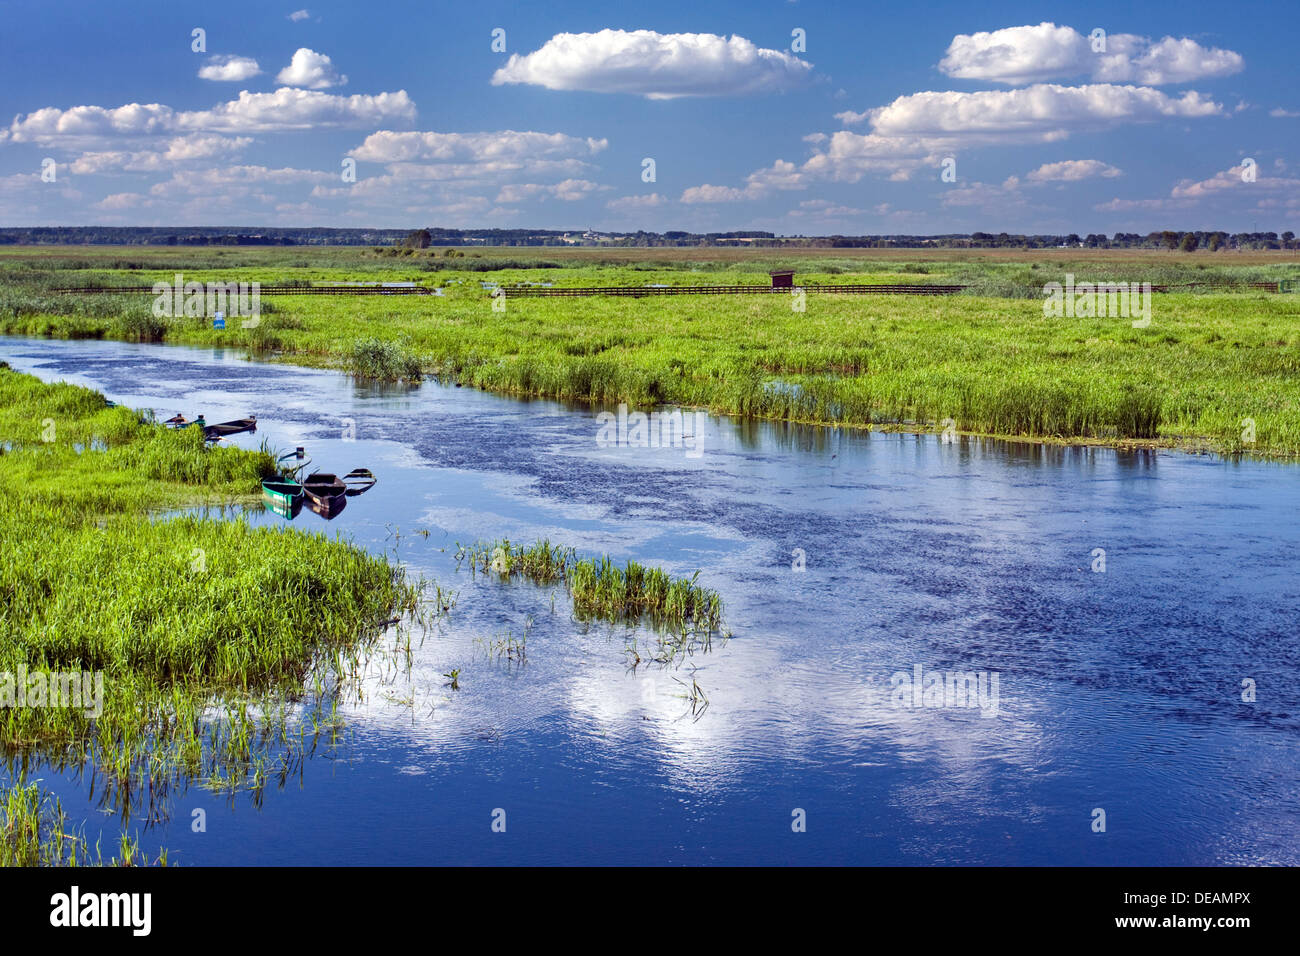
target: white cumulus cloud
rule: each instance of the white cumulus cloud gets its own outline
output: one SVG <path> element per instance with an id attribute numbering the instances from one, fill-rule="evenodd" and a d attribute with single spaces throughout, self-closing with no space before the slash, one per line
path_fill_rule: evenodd
<path id="1" fill-rule="evenodd" d="M 126 151 L 121 150 L 86 152 L 71 163 L 73 173 L 88 174 L 122 171 L 155 171 L 168 169 L 182 163 L 220 159 L 231 159 L 253 142 L 250 137 L 226 137 L 214 134 L 197 133 L 172 138 L 164 148 Z"/>
<path id="2" fill-rule="evenodd" d="M 133 103 L 115 108 L 107 108 L 96 106 L 76 106 L 65 110 L 54 107 L 46 107 L 25 115 L 15 117 L 8 132 L 14 142 L 34 142 L 46 144 L 63 142 L 74 143 L 116 136 L 138 136 L 169 132 L 176 128 L 176 112 L 170 107 L 160 104 L 143 104 Z"/>
<path id="3" fill-rule="evenodd" d="M 95 208 L 107 211 L 120 211 L 148 204 L 147 198 L 140 194 L 135 193 L 123 192 L 108 195 L 98 202 L 93 204 Z"/>
<path id="4" fill-rule="evenodd" d="M 1259 210 L 1284 209 L 1293 210 L 1300 207 L 1300 179 L 1283 176 L 1270 176 L 1256 169 L 1252 181 L 1242 177 L 1247 169 L 1243 164 L 1218 172 L 1205 180 L 1183 179 L 1172 188 L 1167 198 L 1127 199 L 1116 198 L 1093 207 L 1098 210 L 1116 212 L 1149 211 L 1166 211 L 1195 208 L 1208 202 L 1217 207 L 1255 208 Z"/>
<path id="5" fill-rule="evenodd" d="M 1192 90 L 1175 97 L 1148 87 L 1095 84 L 1074 87 L 1039 83 L 1025 89 L 970 92 L 930 91 L 901 96 L 885 106 L 858 113 L 840 114 L 842 121 L 868 120 L 872 131 L 863 134 L 847 130 L 804 137 L 814 152 L 801 166 L 780 159 L 771 167 L 751 173 L 744 188 L 708 184 L 687 190 L 682 202 L 723 202 L 764 197 L 769 189 L 802 189 L 817 181 L 856 182 L 869 173 L 885 174 L 891 181 L 904 181 L 923 169 L 937 169 L 941 160 L 964 148 L 1013 144 L 1051 143 L 1064 140 L 1078 132 L 1104 130 L 1127 124 L 1170 119 L 1182 120 L 1224 115 L 1223 106 Z M 1064 164 L 1041 175 L 1112 175 L 1083 161 L 1081 167 Z M 1007 191 L 1006 184 L 965 197 L 984 200 L 991 189 Z"/>
<path id="6" fill-rule="evenodd" d="M 292 56 L 290 64 L 279 72 L 275 82 L 288 86 L 316 90 L 345 85 L 349 79 L 336 71 L 329 56 L 304 47 L 298 49 Z"/>
<path id="7" fill-rule="evenodd" d="M 238 98 L 201 111 L 178 111 L 161 104 L 128 104 L 120 107 L 76 106 L 65 110 L 50 106 L 15 118 L 7 131 L 12 141 L 69 146 L 85 145 L 112 139 L 198 131 L 233 132 L 292 130 L 322 127 L 353 127 L 414 120 L 415 107 L 405 90 L 347 97 L 313 91 L 283 87 L 271 93 L 241 92 Z"/>
<path id="8" fill-rule="evenodd" d="M 594 33 L 558 33 L 537 50 L 525 55 L 514 54 L 492 77 L 492 85 L 529 84 L 556 90 L 622 93 L 662 99 L 690 96 L 729 95 L 778 92 L 796 87 L 810 76 L 812 65 L 787 52 L 760 48 L 744 37 L 707 34 L 662 34 L 648 30 L 627 31 L 607 29 Z"/>
<path id="9" fill-rule="evenodd" d="M 1131 34 L 1111 34 L 1095 41 L 1072 28 L 1045 21 L 1037 25 L 1014 26 L 993 31 L 955 36 L 938 68 L 946 74 L 960 79 L 984 80 L 1014 85 L 1087 75 L 1098 82 L 1152 85 L 1176 84 L 1237 73 L 1244 67 L 1244 59 L 1236 52 L 1213 47 L 1204 47 L 1190 39 L 1167 36 L 1157 41 Z"/>
<path id="10" fill-rule="evenodd" d="M 798 208 L 789 210 L 787 216 L 796 218 L 833 219 L 840 219 L 857 217 L 867 215 L 866 210 L 835 203 L 828 200 L 818 199 L 804 201 L 800 203 Z M 882 204 L 876 207 L 877 211 L 888 212 L 888 204 Z"/>
<path id="11" fill-rule="evenodd" d="M 1069 160 L 1044 164 L 1029 173 L 1026 178 L 1031 182 L 1040 183 L 1059 181 L 1060 182 L 1073 182 L 1095 177 L 1112 178 L 1122 175 L 1122 171 L 1116 167 L 1098 160 Z"/>
<path id="12" fill-rule="evenodd" d="M 260 74 L 262 72 L 256 59 L 237 55 L 213 56 L 198 72 L 198 77 L 206 80 L 228 82 L 240 82 Z"/>
<path id="13" fill-rule="evenodd" d="M 695 204 L 733 202 L 755 197 L 751 191 L 744 189 L 719 185 L 705 184 L 685 189 L 679 200 L 684 204 Z"/>
<path id="14" fill-rule="evenodd" d="M 1192 90 L 1176 98 L 1148 87 L 1095 84 L 1071 87 L 1054 84 L 1037 84 L 1023 89 L 968 92 L 922 92 L 898 97 L 891 104 L 871 112 L 871 125 L 879 136 L 945 137 L 968 140 L 1024 139 L 1034 141 L 1051 141 L 1065 137 L 1072 129 L 1103 128 L 1126 122 L 1137 122 L 1168 118 L 1182 119 L 1221 115 L 1223 106 Z"/>
<path id="15" fill-rule="evenodd" d="M 443 133 L 428 131 L 397 131 L 381 130 L 369 135 L 351 155 L 360 160 L 386 163 L 431 160 L 441 162 L 475 162 L 532 159 L 540 157 L 589 156 L 608 148 L 608 139 L 584 138 L 558 133 L 510 130 L 468 133 Z"/>
<path id="16" fill-rule="evenodd" d="M 495 200 L 499 204 L 513 204 L 536 198 L 554 197 L 563 201 L 574 201 L 582 199 L 602 188 L 597 183 L 587 180 L 567 179 L 555 184 L 518 184 L 508 185 L 502 188 Z"/>
<path id="17" fill-rule="evenodd" d="M 179 114 L 178 124 L 181 129 L 228 131 L 232 132 L 310 129 L 324 126 L 341 127 L 367 126 L 385 122 L 414 120 L 415 107 L 405 91 L 343 96 L 308 90 L 283 87 L 271 93 L 251 93 L 243 90 L 237 99 L 217 106 L 209 110 Z"/>
<path id="18" fill-rule="evenodd" d="M 173 172 L 171 179 L 150 186 L 150 194 L 156 197 L 175 198 L 189 198 L 198 195 L 217 193 L 229 196 L 247 195 L 249 188 L 266 185 L 316 184 L 332 182 L 338 178 L 336 173 L 287 167 L 274 169 L 258 165 L 239 165 L 214 168 Z"/>

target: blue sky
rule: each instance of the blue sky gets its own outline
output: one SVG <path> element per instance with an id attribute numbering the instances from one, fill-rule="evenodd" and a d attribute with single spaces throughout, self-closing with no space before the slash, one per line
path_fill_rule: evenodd
<path id="1" fill-rule="evenodd" d="M 0 224 L 436 226 L 691 230 L 766 229 L 780 234 L 998 232 L 1147 232 L 1157 228 L 1295 231 L 1300 210 L 1300 84 L 1295 83 L 1296 6 L 1286 2 L 1129 4 L 830 4 L 777 0 L 717 3 L 278 3 L 236 1 L 221 3 L 0 3 Z M 193 29 L 204 29 L 204 50 L 194 51 Z M 504 51 L 493 50 L 493 30 L 504 30 Z M 645 159 L 654 160 L 654 181 L 644 180 Z"/>

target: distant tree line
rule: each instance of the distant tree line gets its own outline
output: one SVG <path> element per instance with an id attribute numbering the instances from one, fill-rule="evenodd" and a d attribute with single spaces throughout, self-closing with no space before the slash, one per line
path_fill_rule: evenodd
<path id="1" fill-rule="evenodd" d="M 1193 251 L 1300 249 L 1294 232 L 1164 231 L 1145 233 L 1042 235 L 976 232 L 971 234 L 851 236 L 778 236 L 772 232 L 750 231 L 695 233 L 683 231 L 620 233 L 616 234 L 536 229 L 414 229 L 203 227 L 82 227 L 0 228 L 0 244 L 90 244 L 206 246 L 302 246 L 306 245 L 381 246 L 410 249 L 469 246 L 546 246 L 681 247 L 744 246 L 782 248 L 997 248 L 1038 249 L 1068 247 L 1102 249 L 1157 249 Z"/>
<path id="2" fill-rule="evenodd" d="M 1289 230 L 1279 236 L 1276 232 L 1230 233 L 1223 231 L 1198 231 L 1184 232 L 1165 230 L 1144 235 L 1135 233 L 1116 233 L 1108 239 L 1104 234 L 1090 234 L 1082 238 L 1075 234 L 1066 235 L 1061 245 L 1091 248 L 1124 248 L 1176 250 L 1190 252 L 1203 248 L 1213 252 L 1222 249 L 1296 249 L 1295 234 Z M 1005 235 L 994 237 L 980 232 L 971 236 L 972 244 L 996 246 Z M 1012 237 L 1014 245 L 1018 244 L 1013 240 L 1026 237 Z"/>
<path id="3" fill-rule="evenodd" d="M 129 245 L 230 246 L 366 245 L 393 242 L 406 234 L 406 230 L 394 229 L 307 228 L 207 227 L 122 227 L 80 226 L 76 227 L 48 227 L 0 228 L 0 244 L 96 244 Z"/>

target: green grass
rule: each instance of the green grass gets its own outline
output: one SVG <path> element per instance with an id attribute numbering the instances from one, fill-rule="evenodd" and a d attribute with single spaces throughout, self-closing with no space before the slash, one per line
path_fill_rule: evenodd
<path id="1" fill-rule="evenodd" d="M 158 800 L 183 779 L 197 778 L 222 787 L 262 786 L 310 748 L 319 730 L 332 726 L 325 674 L 344 672 L 394 615 L 415 609 L 419 590 L 383 558 L 322 534 L 250 526 L 246 521 L 212 521 L 190 514 L 161 518 L 158 509 L 243 500 L 257 492 L 259 479 L 275 473 L 269 452 L 207 447 L 196 429 L 170 430 L 106 402 L 97 392 L 66 384 L 49 384 L 0 366 L 0 498 L 9 504 L 0 511 L 0 674 L 100 672 L 103 682 L 102 714 L 71 707 L 0 707 L 0 750 L 16 788 L 28 768 L 45 762 L 58 770 L 93 765 L 114 805 L 125 813 Z"/>
<path id="2" fill-rule="evenodd" d="M 242 347 L 306 364 L 339 367 L 364 377 L 417 379 L 421 374 L 494 391 L 604 404 L 679 404 L 752 417 L 865 427 L 937 430 L 949 419 L 960 432 L 1068 442 L 1149 443 L 1234 453 L 1300 455 L 1300 301 L 1296 295 L 1244 292 L 1156 294 L 1150 328 L 1134 329 L 1126 318 L 1048 318 L 1042 314 L 1041 287 L 1072 272 L 1079 279 L 1162 283 L 1274 281 L 1297 274 L 1295 255 L 1046 252 L 888 255 L 873 251 L 674 250 L 478 250 L 450 259 L 436 249 L 396 257 L 362 250 L 46 250 L 0 252 L 0 332 L 126 338 L 154 336 L 138 313 L 149 306 L 112 297 L 53 297 L 45 290 L 64 283 L 150 283 L 184 270 L 187 279 L 326 282 L 365 276 L 377 280 L 411 280 L 445 289 L 442 297 L 278 297 L 258 328 L 216 331 L 202 318 L 165 319 L 164 341 Z M 809 294 L 803 313 L 785 296 L 699 296 L 650 298 L 508 299 L 505 312 L 496 312 L 480 281 L 602 285 L 766 283 L 765 269 L 783 264 L 797 268 L 800 282 L 957 282 L 971 285 L 970 293 L 946 298 Z"/>
<path id="3" fill-rule="evenodd" d="M 423 375 L 418 359 L 400 342 L 385 341 L 374 337 L 369 337 L 353 343 L 348 369 L 356 377 L 387 381 L 419 381 Z"/>
<path id="4" fill-rule="evenodd" d="M 47 866 L 72 867 L 88 865 L 111 866 L 167 865 L 167 854 L 164 849 L 155 861 L 150 861 L 140 848 L 138 839 L 125 834 L 120 837 L 118 855 L 105 859 L 98 842 L 92 847 L 84 835 L 72 826 L 58 798 L 35 783 L 28 784 L 20 777 L 18 781 L 0 792 L 0 866 Z"/>
<path id="5" fill-rule="evenodd" d="M 697 584 L 699 571 L 689 578 L 672 578 L 660 568 L 646 567 L 632 560 L 620 568 L 608 556 L 592 559 L 579 559 L 574 549 L 540 541 L 531 546 L 513 545 L 508 539 L 457 547 L 457 561 L 467 561 L 473 570 L 508 577 L 522 577 L 541 584 L 563 582 L 570 593 L 576 615 L 612 621 L 638 622 L 645 617 L 658 626 L 710 635 L 722 628 L 722 603 L 718 593 Z"/>

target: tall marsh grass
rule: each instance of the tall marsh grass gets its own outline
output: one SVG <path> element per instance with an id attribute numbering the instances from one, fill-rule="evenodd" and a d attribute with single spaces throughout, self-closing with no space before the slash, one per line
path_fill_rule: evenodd
<path id="1" fill-rule="evenodd" d="M 196 429 L 168 430 L 77 385 L 52 384 L 0 367 L 0 431 L 9 445 L 0 459 L 0 500 L 21 505 L 0 509 L 0 672 L 100 672 L 103 682 L 102 713 L 71 707 L 0 707 L 0 751 L 13 781 L 43 762 L 60 769 L 92 766 L 110 805 L 129 813 L 143 800 L 151 817 L 171 788 L 195 778 L 226 787 L 255 786 L 285 775 L 329 722 L 328 674 L 345 674 L 394 616 L 414 611 L 420 590 L 385 559 L 326 536 L 185 515 L 161 519 L 152 512 L 207 501 L 227 501 L 252 494 L 276 468 L 269 452 L 207 447 Z M 15 859 L 45 859 L 33 839 L 32 793 L 13 782 Z"/>
<path id="2" fill-rule="evenodd" d="M 97 842 L 92 846 L 84 835 L 70 821 L 58 797 L 35 783 L 28 784 L 21 774 L 15 783 L 0 789 L 0 867 L 55 866 L 59 867 L 96 866 L 141 866 L 155 862 L 161 866 L 167 866 L 167 855 L 164 850 L 154 862 L 141 851 L 138 839 L 124 833 L 119 839 L 119 854 L 105 859 Z"/>
<path id="3" fill-rule="evenodd" d="M 352 343 L 349 359 L 349 371 L 358 377 L 383 381 L 419 381 L 423 375 L 418 358 L 406 347 L 400 343 L 369 337 Z"/>
<path id="4" fill-rule="evenodd" d="M 498 541 L 458 547 L 457 561 L 467 561 L 474 570 L 508 577 L 519 576 L 540 584 L 563 582 L 571 595 L 576 615 L 612 621 L 636 622 L 644 618 L 657 625 L 703 633 L 713 633 L 722 629 L 722 601 L 717 592 L 698 585 L 699 571 L 688 578 L 673 578 L 662 570 L 630 561 L 620 567 L 608 557 L 579 559 L 572 548 L 553 545 L 546 539 L 530 546 L 514 545 L 506 538 Z"/>
<path id="5" fill-rule="evenodd" d="M 467 257 L 382 257 L 363 250 L 241 251 L 228 264 L 210 250 L 151 250 L 140 262 L 168 269 L 129 274 L 144 284 L 194 262 L 195 278 L 334 281 L 366 275 L 385 280 L 422 280 L 422 262 L 436 262 L 444 297 L 278 297 L 275 316 L 256 329 L 215 331 L 200 321 L 170 321 L 166 341 L 273 349 L 295 362 L 343 366 L 362 378 L 415 381 L 422 375 L 504 393 L 643 407 L 665 403 L 757 418 L 855 426 L 937 430 L 949 419 L 963 432 L 1066 441 L 1136 442 L 1277 456 L 1300 456 L 1300 300 L 1291 294 L 1211 290 L 1217 285 L 1280 280 L 1300 273 L 1294 256 L 1097 252 L 900 254 L 761 250 L 593 250 L 581 255 L 558 250 L 535 259 L 510 251 L 476 250 Z M 108 266 L 123 254 L 91 250 L 68 260 L 82 269 L 51 272 L 36 251 L 0 255 L 0 331 L 69 336 L 151 337 L 157 331 L 125 316 L 142 305 L 118 297 L 56 297 L 47 291 L 58 284 L 122 281 Z M 657 298 L 509 299 L 505 312 L 494 312 L 479 270 L 491 268 L 498 283 L 554 282 L 557 286 L 675 284 L 760 282 L 763 268 L 794 266 L 801 282 L 922 282 L 967 284 L 966 294 L 949 297 L 810 295 L 801 313 L 783 296 L 677 296 Z M 1041 308 L 1041 289 L 1069 272 L 1081 281 L 1140 281 L 1185 290 L 1155 296 L 1151 327 L 1135 330 L 1126 318 L 1047 319 Z"/>

